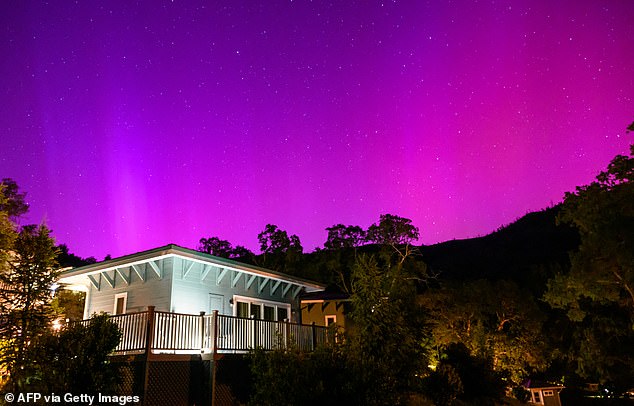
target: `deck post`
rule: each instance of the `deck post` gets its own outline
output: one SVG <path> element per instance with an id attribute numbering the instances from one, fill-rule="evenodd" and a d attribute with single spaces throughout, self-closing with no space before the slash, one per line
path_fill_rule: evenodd
<path id="1" fill-rule="evenodd" d="M 201 354 L 204 353 L 205 345 L 205 324 L 204 319 L 205 313 L 204 311 L 200 311 L 200 318 L 199 322 L 200 334 L 200 341 L 201 339 L 200 346 L 200 350 Z"/>
<path id="2" fill-rule="evenodd" d="M 312 351 L 314 351 L 316 347 L 316 335 L 315 322 L 313 321 L 311 325 L 311 337 Z"/>
<path id="3" fill-rule="evenodd" d="M 153 341 L 154 333 L 154 326 L 155 306 L 148 306 L 147 316 L 146 331 L 145 353 L 144 360 L 144 381 L 143 400 L 143 404 L 147 404 L 147 399 L 149 384 L 149 370 L 151 353 Z"/>
<path id="4" fill-rule="evenodd" d="M 212 366 L 211 387 L 211 405 L 214 406 L 216 405 L 216 372 L 217 370 L 219 357 L 218 356 L 217 342 L 218 336 L 218 314 L 219 314 L 218 310 L 212 310 L 212 334 L 211 338 L 212 352 Z"/>
<path id="5" fill-rule="evenodd" d="M 291 330 L 290 321 L 287 319 L 284 320 L 286 333 L 285 340 L 285 348 L 288 349 L 289 349 L 290 342 L 291 338 Z"/>

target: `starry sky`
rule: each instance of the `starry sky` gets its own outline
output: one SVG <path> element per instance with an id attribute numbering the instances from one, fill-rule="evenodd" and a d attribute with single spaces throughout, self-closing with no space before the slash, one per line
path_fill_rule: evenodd
<path id="1" fill-rule="evenodd" d="M 368 227 L 386 212 L 410 218 L 421 231 L 420 244 L 484 235 L 523 215 L 560 202 L 565 192 L 591 181 L 617 153 L 626 154 L 633 137 L 624 130 L 634 119 L 634 2 L 628 0 L 362 1 L 255 0 L 249 1 L 7 1 L 0 3 L 0 177 L 12 177 L 26 193 L 32 210 L 22 222 L 46 222 L 58 241 L 80 256 L 124 255 L 170 243 L 196 248 L 199 238 L 217 236 L 258 252 L 257 236 L 268 222 L 299 236 L 306 252 L 324 244 L 327 227 L 340 223 Z"/>

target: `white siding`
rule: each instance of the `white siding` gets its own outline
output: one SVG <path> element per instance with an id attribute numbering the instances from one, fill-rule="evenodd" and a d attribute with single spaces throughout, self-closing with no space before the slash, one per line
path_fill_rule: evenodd
<path id="1" fill-rule="evenodd" d="M 293 310 L 298 311 L 298 300 L 292 298 L 294 287 L 290 289 L 282 296 L 286 283 L 281 283 L 271 295 L 271 287 L 275 284 L 275 280 L 269 280 L 260 291 L 260 285 L 265 278 L 256 277 L 247 290 L 247 280 L 250 275 L 242 273 L 236 281 L 237 271 L 228 270 L 220 279 L 223 271 L 221 267 L 207 265 L 207 269 L 202 263 L 193 263 L 190 269 L 191 262 L 177 257 L 174 261 L 174 269 L 171 311 L 182 313 L 197 314 L 202 311 L 210 313 L 210 295 L 214 294 L 214 301 L 221 297 L 223 302 L 222 306 L 225 315 L 233 315 L 233 305 L 230 301 L 234 295 L 244 296 L 266 300 L 291 304 Z"/>
<path id="2" fill-rule="evenodd" d="M 90 290 L 86 303 L 88 315 L 101 312 L 112 313 L 114 306 L 114 299 L 116 294 L 127 292 L 127 300 L 126 313 L 145 311 L 149 305 L 154 305 L 158 311 L 170 311 L 171 294 L 172 258 L 166 258 L 156 261 L 162 275 L 160 279 L 148 263 L 137 266 L 146 280 L 141 279 L 137 273 L 130 267 L 120 267 L 121 271 L 129 280 L 129 285 L 115 270 L 107 273 L 114 282 L 114 289 L 103 276 L 95 275 L 96 279 L 101 281 L 99 290 L 92 285 L 89 286 Z"/>

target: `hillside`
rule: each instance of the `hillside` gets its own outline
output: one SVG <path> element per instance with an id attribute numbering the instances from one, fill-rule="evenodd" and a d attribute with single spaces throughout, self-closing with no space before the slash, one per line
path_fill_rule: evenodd
<path id="1" fill-rule="evenodd" d="M 436 275 L 440 280 L 511 279 L 532 290 L 534 294 L 541 296 L 546 283 L 557 267 L 567 268 L 568 264 L 568 252 L 575 249 L 579 243 L 579 237 L 576 230 L 566 225 L 556 225 L 556 217 L 559 210 L 559 206 L 536 212 L 529 213 L 512 223 L 486 236 L 459 240 L 453 240 L 427 246 L 420 246 L 421 260 L 426 263 L 431 274 Z M 332 285 L 340 285 L 342 273 L 348 276 L 356 254 L 378 254 L 380 247 L 373 245 L 366 245 L 355 249 L 350 248 L 333 251 L 322 250 L 302 255 L 300 261 L 285 271 Z"/>
<path id="2" fill-rule="evenodd" d="M 526 279 L 526 274 L 534 274 L 541 268 L 557 264 L 564 266 L 568 263 L 568 252 L 576 248 L 580 242 L 576 230 L 566 225 L 556 225 L 556 218 L 559 206 L 536 212 L 529 213 L 512 223 L 486 236 L 460 240 L 453 240 L 421 248 L 423 259 L 434 273 L 438 273 L 441 278 L 460 279 L 470 279 L 483 278 L 492 279 L 509 278 L 521 281 Z"/>

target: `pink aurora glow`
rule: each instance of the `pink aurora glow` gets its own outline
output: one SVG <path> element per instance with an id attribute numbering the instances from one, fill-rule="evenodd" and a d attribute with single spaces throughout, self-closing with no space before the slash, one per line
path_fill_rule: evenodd
<path id="1" fill-rule="evenodd" d="M 565 192 L 590 181 L 616 153 L 625 153 L 633 139 L 624 130 L 634 119 L 634 24 L 633 1 L 493 1 L 474 2 L 370 1 L 321 2 L 297 1 L 142 2 L 137 6 L 126 0 L 78 2 L 3 2 L 0 6 L 1 28 L 0 177 L 13 177 L 28 195 L 31 222 L 46 221 L 59 241 L 81 256 L 123 255 L 172 242 L 194 248 L 200 237 L 215 236 L 258 250 L 256 237 L 268 222 L 299 235 L 307 252 L 324 243 L 326 227 L 339 223 L 369 226 L 384 212 L 409 217 L 421 230 L 421 244 L 485 234 L 526 213 L 559 202 Z"/>

